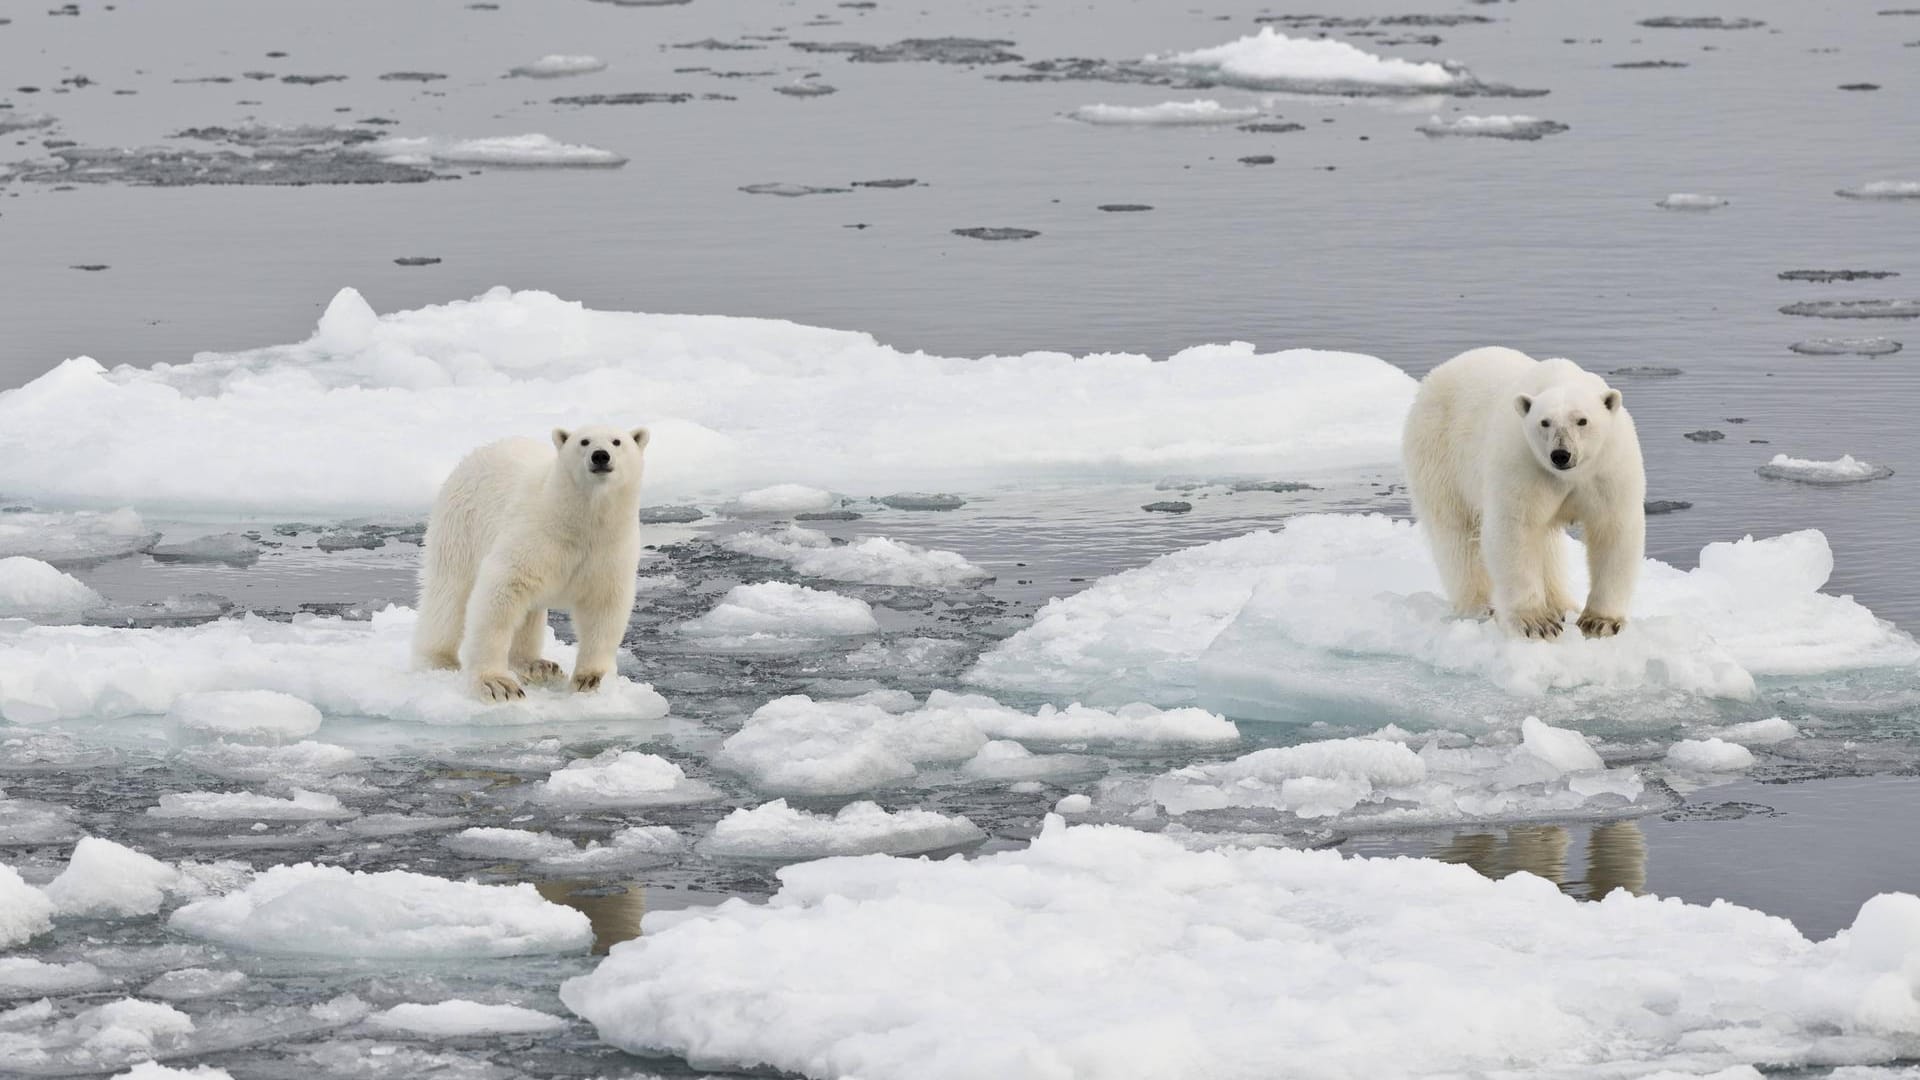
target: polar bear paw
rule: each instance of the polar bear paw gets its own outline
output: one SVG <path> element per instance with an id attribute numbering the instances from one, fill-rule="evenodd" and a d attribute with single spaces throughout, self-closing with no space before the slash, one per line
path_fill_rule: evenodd
<path id="1" fill-rule="evenodd" d="M 563 678 L 564 670 L 558 663 L 542 658 L 537 658 L 524 663 L 526 681 L 533 683 L 546 683 Z"/>
<path id="2" fill-rule="evenodd" d="M 1564 616 L 1560 612 L 1544 607 L 1516 611 L 1508 619 L 1510 628 L 1516 633 L 1529 639 L 1552 640 L 1559 636 L 1564 626 Z"/>
<path id="3" fill-rule="evenodd" d="M 503 702 L 525 698 L 525 692 L 518 681 L 508 672 L 478 673 L 474 678 L 474 684 L 477 695 L 488 700 Z"/>
<path id="4" fill-rule="evenodd" d="M 1578 626 L 1584 637 L 1611 637 L 1621 632 L 1627 620 L 1624 616 L 1610 616 L 1587 611 L 1578 618 Z"/>
<path id="5" fill-rule="evenodd" d="M 571 681 L 572 689 L 577 692 L 588 692 L 597 690 L 601 685 L 606 672 L 586 670 L 586 671 L 576 670 Z"/>

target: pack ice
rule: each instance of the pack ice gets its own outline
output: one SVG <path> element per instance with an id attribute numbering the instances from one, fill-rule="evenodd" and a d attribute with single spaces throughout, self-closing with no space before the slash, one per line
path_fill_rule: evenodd
<path id="1" fill-rule="evenodd" d="M 337 294 L 306 342 L 235 353 L 202 353 L 188 362 L 109 369 L 90 358 L 69 359 L 28 385 L 0 393 L 0 491 L 44 501 L 184 509 L 342 515 L 424 509 L 455 462 L 481 438 L 544 434 L 528 417 L 578 415 L 583 402 L 645 402 L 646 415 L 617 417 L 653 426 L 646 487 L 649 504 L 789 484 L 856 491 L 955 490 L 1034 480 L 1085 482 L 1154 479 L 1171 472 L 1229 475 L 1286 472 L 1312 475 L 1392 464 L 1415 381 L 1381 360 L 1309 349 L 1260 354 L 1246 343 L 1192 347 L 1159 362 L 1142 355 L 1033 353 L 972 359 L 901 352 L 864 335 L 763 319 L 593 311 L 546 293 L 500 289 L 470 300 L 380 316 L 351 288 Z M 314 454 L 234 454 L 231 448 L 291 443 L 325 448 Z M 821 417 L 849 417 L 858 424 L 821 423 Z"/>
<path id="2" fill-rule="evenodd" d="M 1052 817 L 1030 848 L 967 859 L 840 858 L 786 867 L 772 902 L 646 915 L 642 937 L 616 946 L 595 972 L 562 984 L 561 999 L 612 1044 L 634 1052 L 675 1052 L 704 1069 L 770 1067 L 811 1077 L 932 1080 L 971 1078 L 1250 1078 L 1284 1073 L 1296 1077 L 1515 1075 L 1640 1077 L 1665 1067 L 1693 1074 L 1746 1064 L 1797 1065 L 1886 1062 L 1920 1049 L 1920 897 L 1888 893 L 1867 902 L 1849 930 L 1815 945 L 1784 920 L 1722 902 L 1704 907 L 1617 892 L 1599 902 L 1580 902 L 1528 873 L 1491 881 L 1465 866 L 1285 849 L 1189 851 L 1167 837 L 1111 826 L 1068 827 Z"/>

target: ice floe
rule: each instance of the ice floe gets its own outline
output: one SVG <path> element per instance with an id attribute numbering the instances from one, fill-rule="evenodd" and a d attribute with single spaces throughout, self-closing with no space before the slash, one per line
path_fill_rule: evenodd
<path id="1" fill-rule="evenodd" d="M 592 758 L 575 760 L 553 773 L 536 789 L 535 798 L 556 805 L 607 807 L 665 805 L 710 801 L 720 795 L 711 785 L 689 778 L 679 766 L 656 755 L 627 750 L 610 749 Z"/>
<path id="2" fill-rule="evenodd" d="M 360 150 L 390 163 L 416 165 L 441 164 L 583 167 L 623 166 L 627 160 L 624 156 L 592 146 L 563 143 L 542 133 L 469 139 L 430 137 L 385 137 L 363 145 Z"/>
<path id="3" fill-rule="evenodd" d="M 1123 106 L 1096 104 L 1079 107 L 1066 114 L 1072 119 L 1095 125 L 1166 126 L 1190 126 L 1240 123 L 1261 116 L 1259 107 L 1229 107 L 1209 98 L 1189 101 L 1170 101 L 1148 106 Z"/>
<path id="4" fill-rule="evenodd" d="M 1208 77 L 1227 85 L 1256 89 L 1341 93 L 1421 93 L 1451 90 L 1463 81 L 1462 75 L 1442 64 L 1378 56 L 1342 41 L 1327 38 L 1291 37 L 1270 26 L 1262 26 L 1258 32 L 1219 46 L 1146 57 L 1146 65 Z"/>
<path id="5" fill-rule="evenodd" d="M 1789 480 L 1811 484 L 1830 485 L 1856 483 L 1886 478 L 1894 474 L 1891 468 L 1859 460 L 1848 454 L 1833 460 L 1818 460 L 1795 458 L 1783 453 L 1775 456 L 1756 470 L 1764 478 Z"/>
<path id="6" fill-rule="evenodd" d="M 645 402 L 644 414 L 617 418 L 653 426 L 647 481 L 649 503 L 789 483 L 854 491 L 959 490 L 1035 479 L 1100 483 L 1158 478 L 1171 472 L 1319 474 L 1393 464 L 1415 380 L 1371 356 L 1311 350 L 1259 353 L 1249 344 L 1197 346 L 1157 362 L 1141 355 L 1036 353 L 969 359 L 897 351 L 869 336 L 764 319 L 593 311 L 545 293 L 496 289 L 474 300 L 378 316 L 356 291 L 341 291 L 304 343 L 112 371 L 90 359 L 70 359 L 23 387 L 0 392 L 0 490 L 22 497 L 214 511 L 344 514 L 425 509 L 446 472 L 479 440 L 529 432 L 528 416 L 578 415 L 583 402 Z M 276 445 L 290 440 L 327 447 L 325 454 L 233 454 L 234 445 Z M 0 513 L 0 546 L 22 530 Z M 33 549 L 1 550 L 61 562 Z"/>
<path id="7" fill-rule="evenodd" d="M 1695 211 L 1713 210 L 1729 205 L 1730 200 L 1716 195 L 1697 193 L 1672 193 L 1656 201 L 1655 205 L 1660 208 L 1670 210 Z"/>
<path id="8" fill-rule="evenodd" d="M 871 854 L 909 855 L 975 843 L 985 838 L 985 833 L 965 818 L 916 809 L 889 812 L 872 802 L 853 802 L 828 816 L 790 808 L 783 798 L 749 809 L 740 807 L 719 821 L 699 848 L 706 856 L 791 861 L 829 856 Z"/>
<path id="9" fill-rule="evenodd" d="M 177 869 L 157 859 L 103 838 L 85 837 L 75 845 L 66 867 L 45 889 L 59 916 L 127 917 L 157 913 L 167 894 L 179 887 L 181 878 Z"/>
<path id="10" fill-rule="evenodd" d="M 317 731 L 322 722 L 321 712 L 312 705 L 294 696 L 273 691 L 254 690 L 250 691 L 217 691 L 183 694 L 175 698 L 167 717 L 182 726 L 218 735 L 238 737 L 280 737 L 298 739 Z"/>
<path id="11" fill-rule="evenodd" d="M 604 843 L 593 842 L 582 848 L 564 837 L 518 829 L 486 827 L 469 828 L 445 838 L 445 846 L 463 855 L 525 863 L 540 872 L 553 874 L 608 873 L 647 866 L 678 854 L 687 848 L 686 841 L 668 826 L 629 826 L 616 831 Z"/>
<path id="12" fill-rule="evenodd" d="M 488 885 L 446 880 L 407 871 L 360 872 L 306 863 L 276 866 L 260 874 L 244 888 L 221 897 L 196 901 L 172 913 L 168 927 L 194 937 L 255 952 L 324 956 L 399 958 L 480 958 L 584 950 L 593 937 L 585 914 L 543 899 L 530 884 Z"/>
<path id="13" fill-rule="evenodd" d="M 0 557 L 0 618 L 71 618 L 105 602 L 101 596 L 85 584 L 45 562 L 25 556 Z"/>
<path id="14" fill-rule="evenodd" d="M 783 582 L 764 582 L 733 587 L 709 612 L 678 626 L 682 635 L 711 642 L 715 647 L 799 647 L 822 638 L 857 636 L 875 632 L 880 628 L 868 604 L 857 598 Z"/>
<path id="15" fill-rule="evenodd" d="M 1890 893 L 1866 902 L 1849 931 L 1815 944 L 1784 920 L 1722 902 L 1704 907 L 1617 892 L 1598 902 L 1579 901 L 1529 873 L 1491 881 L 1465 866 L 1282 849 L 1188 851 L 1173 839 L 1112 826 L 1067 827 L 1052 819 L 1030 848 L 967 860 L 833 859 L 785 868 L 772 902 L 647 915 L 642 937 L 617 945 L 594 973 L 562 984 L 561 999 L 613 1045 L 635 1052 L 679 1054 L 707 1068 L 764 1067 L 822 1078 L 945 1080 L 969 1077 L 1269 1076 L 1276 1061 L 1298 1078 L 1493 1074 L 1642 1076 L 1662 1066 L 1697 1074 L 1740 1064 L 1879 1063 L 1910 1055 L 1920 1019 L 1912 1004 L 1920 898 Z"/>
<path id="16" fill-rule="evenodd" d="M 1920 199 L 1920 181 L 1904 180 L 1883 180 L 1869 182 L 1855 187 L 1837 190 L 1836 194 L 1849 198 L 1873 200 L 1878 199 L 1885 200 Z"/>
<path id="17" fill-rule="evenodd" d="M 992 576 L 954 551 L 926 548 L 880 536 L 870 536 L 836 544 L 826 533 L 800 526 L 789 525 L 772 531 L 738 533 L 721 541 L 722 548 L 786 563 L 803 576 L 848 582 L 932 588 L 952 587 L 976 582 Z"/>
<path id="18" fill-rule="evenodd" d="M 1751 751 L 1738 743 L 1715 737 L 1702 739 L 1685 739 L 1672 744 L 1666 752 L 1665 761 L 1668 765 L 1687 771 L 1713 773 L 1743 770 L 1752 766 L 1756 760 Z"/>
<path id="19" fill-rule="evenodd" d="M 27 884 L 12 867 L 0 864 L 0 948 L 9 948 L 22 944 L 51 927 L 54 904 L 44 893 Z"/>
<path id="20" fill-rule="evenodd" d="M 1756 678 L 1790 678 L 1883 668 L 1909 672 L 1920 662 L 1920 643 L 1849 598 L 1821 593 L 1834 561 L 1824 537 L 1815 530 L 1707 546 L 1691 572 L 1647 560 L 1625 633 L 1609 640 L 1564 636 L 1551 644 L 1511 639 L 1489 621 L 1452 618 L 1423 539 L 1412 525 L 1375 515 L 1304 515 L 1276 531 L 1261 531 L 1172 553 L 1044 606 L 1029 626 L 984 655 L 966 678 L 980 685 L 1023 689 L 1098 703 L 1143 700 L 1162 705 L 1200 704 L 1231 716 L 1379 723 L 1467 723 L 1524 710 L 1548 717 L 1600 701 L 1618 722 L 1673 715 L 1671 697 L 1752 701 Z M 1584 558 L 1576 540 L 1566 539 L 1565 561 L 1576 596 L 1585 594 Z"/>
<path id="21" fill-rule="evenodd" d="M 251 565 L 260 558 L 263 548 L 257 540 L 236 531 L 197 537 L 182 541 L 157 544 L 148 549 L 148 554 L 160 561 L 194 563 L 221 563 L 239 566 Z"/>
<path id="22" fill-rule="evenodd" d="M 435 725 L 506 725 L 654 719 L 667 715 L 667 703 L 647 685 L 616 677 L 591 694 L 533 687 L 524 701 L 497 705 L 477 700 L 457 673 L 410 671 L 410 637 L 415 615 L 410 609 L 388 608 L 366 621 L 302 616 L 287 624 L 252 616 L 166 630 L 0 624 L 0 717 L 17 724 L 169 714 L 182 696 L 217 691 L 269 691 L 304 700 L 328 716 L 380 718 Z M 570 666 L 575 648 L 558 643 L 550 631 L 544 655 Z M 275 711 L 275 723 L 288 723 L 291 707 Z M 78 666 L 69 659 L 79 649 L 89 662 Z"/>
<path id="23" fill-rule="evenodd" d="M 1876 356 L 1889 355 L 1900 352 L 1904 343 L 1885 336 L 1867 336 L 1863 337 L 1813 339 L 1795 343 L 1789 346 L 1791 351 L 1806 355 L 1853 355 Z"/>
<path id="24" fill-rule="evenodd" d="M 513 67 L 508 71 L 509 76 L 547 79 L 587 74 L 604 70 L 609 66 L 605 61 L 590 55 L 549 54 L 529 63 Z"/>
<path id="25" fill-rule="evenodd" d="M 166 971 L 148 982 L 139 992 L 142 996 L 170 1001 L 191 1000 L 213 997 L 226 997 L 248 984 L 250 977 L 239 971 L 192 967 Z"/>
<path id="26" fill-rule="evenodd" d="M 1523 141 L 1536 141 L 1546 136 L 1570 131 L 1569 125 L 1528 115 L 1493 115 L 1477 116 L 1469 115 L 1445 118 L 1435 116 L 1417 129 L 1424 134 L 1437 137 L 1450 136 L 1485 137 Z"/>
<path id="27" fill-rule="evenodd" d="M 518 1006 L 454 999 L 431 1004 L 404 1003 L 367 1017 L 366 1024 L 377 1030 L 426 1036 L 430 1038 L 456 1038 L 478 1036 L 549 1034 L 566 1028 L 570 1022 L 566 1018 Z"/>
<path id="28" fill-rule="evenodd" d="M 357 811 L 343 805 L 336 796 L 294 788 L 286 798 L 244 792 L 230 793 L 200 792 L 172 793 L 160 796 L 157 805 L 148 809 L 145 813 L 156 818 L 179 818 L 218 821 L 271 821 L 338 820 L 357 816 Z"/>
<path id="29" fill-rule="evenodd" d="M 159 540 L 159 533 L 149 529 L 135 511 L 125 508 L 109 512 L 61 512 L 8 508 L 0 511 L 0 557 L 26 556 L 59 566 L 100 561 L 143 551 Z"/>
<path id="30" fill-rule="evenodd" d="M 94 990 L 111 985 L 114 980 L 92 964 L 83 961 L 53 963 L 27 957 L 0 957 L 0 1000 L 27 998 L 31 999 Z"/>

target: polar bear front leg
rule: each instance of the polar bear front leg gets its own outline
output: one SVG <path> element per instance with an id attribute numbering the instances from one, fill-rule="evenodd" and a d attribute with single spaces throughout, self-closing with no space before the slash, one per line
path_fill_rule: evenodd
<path id="1" fill-rule="evenodd" d="M 517 566 L 515 560 L 490 558 L 483 565 L 469 600 L 461 651 L 462 668 L 467 671 L 477 695 L 496 701 L 524 698 L 524 690 L 511 671 L 511 650 L 514 638 L 524 624 L 532 607 L 532 599 L 542 584 L 526 575 L 524 566 Z"/>
<path id="2" fill-rule="evenodd" d="M 578 652 L 571 682 L 574 691 L 584 692 L 598 689 L 604 679 L 615 672 L 619 647 L 629 624 L 633 600 L 632 591 L 623 595 L 593 598 L 575 607 L 572 616 L 578 638 Z"/>
<path id="3" fill-rule="evenodd" d="M 1627 621 L 1627 612 L 1644 556 L 1644 508 L 1636 501 L 1613 521 L 1587 522 L 1585 532 L 1591 586 L 1586 605 L 1578 621 L 1579 628 L 1586 637 L 1607 637 L 1619 633 Z"/>
<path id="4" fill-rule="evenodd" d="M 523 674 L 529 682 L 541 683 L 560 678 L 564 671 L 559 664 L 543 658 L 541 654 L 545 642 L 547 626 L 547 609 L 537 606 L 529 612 L 514 634 L 509 651 L 509 666 L 514 671 Z"/>
<path id="5" fill-rule="evenodd" d="M 1564 626 L 1564 609 L 1555 608 L 1550 590 L 1558 586 L 1548 578 L 1557 572 L 1557 554 L 1551 547 L 1558 539 L 1559 530 L 1502 508 L 1488 514 L 1483 523 L 1483 550 L 1492 582 L 1496 615 L 1511 632 L 1530 638 L 1549 639 L 1557 637 Z"/>

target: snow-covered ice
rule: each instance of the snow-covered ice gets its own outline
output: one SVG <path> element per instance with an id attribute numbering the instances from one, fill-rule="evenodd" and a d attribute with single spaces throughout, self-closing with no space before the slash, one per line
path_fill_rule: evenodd
<path id="1" fill-rule="evenodd" d="M 783 798 L 750 809 L 738 808 L 718 822 L 699 848 L 709 856 L 790 861 L 830 856 L 880 853 L 906 855 L 971 844 L 985 838 L 985 833 L 965 818 L 912 808 L 890 813 L 871 801 L 851 802 L 829 816 L 790 808 Z"/>
<path id="2" fill-rule="evenodd" d="M 105 602 L 100 595 L 82 582 L 45 562 L 25 556 L 0 557 L 0 618 L 71 618 Z"/>
<path id="3" fill-rule="evenodd" d="M 1721 196 L 1699 193 L 1672 193 L 1656 201 L 1655 205 L 1661 209 L 1695 211 L 1715 209 L 1729 205 L 1729 200 Z"/>
<path id="4" fill-rule="evenodd" d="M 1417 129 L 1424 134 L 1437 137 L 1450 136 L 1486 137 L 1522 141 L 1536 141 L 1548 135 L 1562 133 L 1570 129 L 1567 124 L 1528 115 L 1504 115 L 1471 115 L 1443 118 L 1436 115 Z"/>
<path id="5" fill-rule="evenodd" d="M 616 1047 L 681 1055 L 706 1068 L 773 1068 L 812 1077 L 914 1080 L 1267 1076 L 1280 1061 L 1289 1077 L 1323 1078 L 1489 1074 L 1642 1077 L 1663 1067 L 1696 1074 L 1743 1064 L 1883 1063 L 1912 1054 L 1920 1020 L 1913 1003 L 1920 952 L 1920 898 L 1893 893 L 1868 900 L 1847 932 L 1815 944 L 1785 920 L 1722 902 L 1705 907 L 1617 891 L 1600 902 L 1579 901 L 1529 873 L 1491 881 L 1466 866 L 1271 848 L 1188 851 L 1175 839 L 1112 826 L 1067 827 L 1052 819 L 1030 848 L 967 860 L 833 859 L 786 867 L 772 902 L 647 914 L 642 937 L 617 945 L 594 973 L 562 984 L 561 999 Z"/>
<path id="6" fill-rule="evenodd" d="M 27 998 L 31 999 L 94 990 L 111 984 L 112 980 L 93 964 L 82 961 L 66 963 L 51 963 L 28 957 L 0 957 L 0 1000 Z"/>
<path id="7" fill-rule="evenodd" d="M 1125 106 L 1098 104 L 1079 107 L 1066 114 L 1072 119 L 1095 125 L 1166 126 L 1197 126 L 1240 123 L 1261 116 L 1259 107 L 1229 107 L 1209 98 L 1188 101 L 1168 101 L 1148 106 Z"/>
<path id="8" fill-rule="evenodd" d="M 1848 454 L 1833 460 L 1797 459 L 1781 452 L 1756 471 L 1763 477 L 1796 481 L 1811 484 L 1846 484 L 1882 479 L 1893 475 L 1893 469 L 1859 460 Z"/>
<path id="9" fill-rule="evenodd" d="M 952 587 L 977 582 L 991 575 L 956 552 L 926 548 L 880 536 L 869 536 L 836 545 L 826 533 L 793 524 L 772 530 L 741 532 L 720 541 L 727 550 L 788 563 L 800 575 L 849 582 L 934 588 Z"/>
<path id="10" fill-rule="evenodd" d="M 255 952 L 321 956 L 398 958 L 482 958 L 584 950 L 593 937 L 585 914 L 543 899 L 530 884 L 486 885 L 447 880 L 407 871 L 360 872 L 306 863 L 271 867 L 235 893 L 187 904 L 170 915 L 168 927 L 191 936 Z"/>
<path id="11" fill-rule="evenodd" d="M 646 482 L 649 504 L 788 483 L 855 491 L 965 490 L 1036 479 L 1101 483 L 1153 479 L 1172 473 L 1316 475 L 1393 464 L 1415 381 L 1382 360 L 1313 349 L 1260 354 L 1249 344 L 1198 346 L 1157 361 L 1141 355 L 1036 353 L 969 359 L 900 352 L 865 335 L 763 319 L 592 311 L 546 293 L 495 290 L 473 300 L 377 316 L 356 291 L 341 291 L 306 342 L 113 371 L 85 357 L 60 364 L 28 385 L 0 393 L 0 490 L 15 496 L 212 511 L 337 514 L 424 510 L 444 475 L 478 442 L 513 434 L 543 434 L 528 417 L 579 416 L 583 402 L 642 402 L 643 414 L 615 418 L 653 427 Z M 0 552 L 61 561 L 33 549 L 39 534 L 0 515 Z M 313 454 L 234 454 L 231 447 L 292 443 L 327 448 Z M 8 550 L 20 530 L 30 546 Z"/>
<path id="12" fill-rule="evenodd" d="M 599 58 L 589 55 L 549 54 L 529 63 L 516 66 L 508 71 L 509 76 L 546 79 L 587 74 L 605 70 L 609 65 Z"/>
<path id="13" fill-rule="evenodd" d="M 535 798 L 556 805 L 605 807 L 667 805 L 710 801 L 720 794 L 711 786 L 688 777 L 679 766 L 657 755 L 615 748 L 588 759 L 579 759 L 552 773 L 536 789 Z"/>
<path id="14" fill-rule="evenodd" d="M 357 816 L 357 812 L 346 806 L 334 795 L 293 788 L 286 798 L 244 792 L 226 793 L 204 792 L 169 793 L 160 796 L 157 804 L 145 812 L 152 817 L 223 821 L 273 821 L 338 820 Z"/>
<path id="15" fill-rule="evenodd" d="M 242 738 L 301 738 L 314 732 L 321 726 L 322 717 L 318 709 L 297 697 L 273 691 L 253 690 L 249 691 L 216 691 L 182 694 L 173 701 L 167 717 L 182 726 L 218 735 Z"/>
<path id="16" fill-rule="evenodd" d="M 25 882 L 14 868 L 0 863 L 0 948 L 9 948 L 22 944 L 51 927 L 54 904 L 44 893 Z"/>
<path id="17" fill-rule="evenodd" d="M 85 837 L 76 844 L 64 869 L 45 889 L 59 916 L 126 917 L 155 914 L 168 894 L 180 885 L 181 877 L 177 869 L 153 857 L 100 837 Z"/>
<path id="18" fill-rule="evenodd" d="M 572 721 L 655 720 L 667 714 L 667 703 L 649 686 L 616 676 L 588 695 L 536 687 L 523 700 L 499 705 L 477 700 L 457 673 L 410 670 L 410 638 L 415 616 L 411 609 L 388 608 L 367 621 L 302 616 L 288 624 L 251 616 L 177 629 L 123 629 L 0 623 L 0 717 L 17 724 L 168 714 L 182 696 L 213 691 L 270 691 L 304 700 L 327 716 L 366 717 L 435 725 L 547 725 Z M 549 633 L 544 655 L 570 667 L 575 650 Z M 69 657 L 83 651 L 88 663 L 75 666 Z"/>
<path id="19" fill-rule="evenodd" d="M 570 1025 L 566 1018 L 519 1006 L 453 999 L 431 1004 L 404 1003 L 367 1017 L 366 1023 L 374 1029 L 437 1038 L 454 1038 L 489 1035 L 551 1034 Z"/>
<path id="20" fill-rule="evenodd" d="M 1302 515 L 1273 531 L 1260 531 L 1175 552 L 1098 582 L 1070 598 L 1050 601 L 1026 628 L 985 654 L 967 676 L 974 683 L 1105 702 L 1145 700 L 1162 705 L 1200 704 L 1234 716 L 1362 722 L 1469 723 L 1522 708 L 1549 717 L 1582 701 L 1606 700 L 1608 713 L 1623 721 L 1673 714 L 1671 698 L 1753 700 L 1756 680 L 1882 669 L 1909 673 L 1920 661 L 1920 643 L 1849 598 L 1820 592 L 1833 570 L 1833 554 L 1815 530 L 1707 546 L 1691 572 L 1647 560 L 1626 631 L 1613 639 L 1582 639 L 1576 632 L 1547 643 L 1512 639 L 1490 621 L 1452 618 L 1423 539 L 1412 525 L 1375 515 Z M 1584 553 L 1568 538 L 1565 559 L 1575 594 L 1585 593 Z"/>
<path id="21" fill-rule="evenodd" d="M 1152 66 L 1193 72 L 1233 86 L 1271 90 L 1280 89 L 1313 92 L 1369 92 L 1414 93 L 1451 90 L 1463 81 L 1460 75 L 1440 63 L 1411 61 L 1375 55 L 1345 42 L 1327 38 L 1290 37 L 1271 26 L 1262 26 L 1258 32 L 1219 46 L 1147 57 L 1145 63 Z"/>
<path id="22" fill-rule="evenodd" d="M 389 162 L 415 165 L 446 164 L 535 167 L 604 167 L 625 165 L 627 158 L 607 150 L 585 145 L 563 143 L 542 133 L 467 139 L 392 136 L 365 143 L 360 150 Z"/>
<path id="23" fill-rule="evenodd" d="M 73 512 L 42 511 L 8 508 L 0 512 L 0 557 L 25 556 L 58 565 L 94 562 L 141 552 L 158 541 L 160 533 L 148 528 L 138 513 L 129 508 L 106 512 L 79 511 Z M 0 394 L 0 403 L 5 402 L 5 394 Z"/>
<path id="24" fill-rule="evenodd" d="M 1715 736 L 1703 739 L 1686 739 L 1675 743 L 1667 749 L 1665 760 L 1668 765 L 1687 771 L 1712 773 L 1743 770 L 1752 766 L 1755 760 L 1754 755 L 1744 746 Z"/>
<path id="25" fill-rule="evenodd" d="M 709 641 L 718 647 L 783 647 L 801 645 L 822 638 L 857 636 L 875 632 L 880 628 L 868 604 L 857 598 L 783 582 L 763 582 L 733 587 L 710 611 L 679 626 L 681 635 Z"/>

